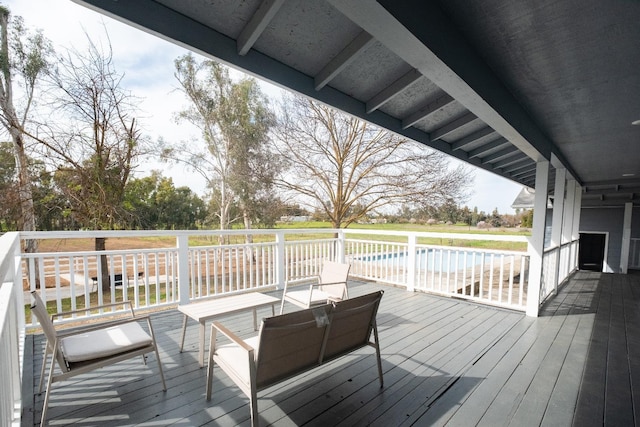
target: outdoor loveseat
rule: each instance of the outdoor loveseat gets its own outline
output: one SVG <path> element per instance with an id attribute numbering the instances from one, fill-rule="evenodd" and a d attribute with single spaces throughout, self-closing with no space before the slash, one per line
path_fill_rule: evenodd
<path id="1" fill-rule="evenodd" d="M 244 340 L 238 337 L 218 322 L 212 324 L 206 387 L 206 399 L 211 400 L 214 365 L 218 365 L 250 399 L 251 417 L 252 426 L 258 426 L 257 392 L 344 355 L 366 346 L 375 348 L 380 386 L 384 386 L 376 321 L 376 314 L 384 291 L 379 291 L 358 297 L 295 312 L 263 319 L 258 335 Z M 229 338 L 232 342 L 218 345 L 216 341 L 218 331 Z"/>

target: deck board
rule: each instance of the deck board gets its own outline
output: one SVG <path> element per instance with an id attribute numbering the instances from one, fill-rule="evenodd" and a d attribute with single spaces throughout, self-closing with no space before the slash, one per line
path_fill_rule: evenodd
<path id="1" fill-rule="evenodd" d="M 295 426 L 436 425 L 458 426 L 481 425 L 637 425 L 636 415 L 640 409 L 640 393 L 633 392 L 640 384 L 640 276 L 609 275 L 580 271 L 545 305 L 539 318 L 530 318 L 516 312 L 364 282 L 349 283 L 352 297 L 379 289 L 385 290 L 377 319 L 380 338 L 385 388 L 380 389 L 373 349 L 367 347 L 258 393 L 261 425 Z M 198 368 L 198 328 L 192 321 L 187 328 L 184 351 L 179 351 L 182 316 L 176 309 L 152 314 L 168 389 L 162 392 L 154 354 L 149 356 L 146 367 L 138 358 L 54 385 L 49 412 L 50 425 L 78 424 L 103 426 L 120 425 L 156 426 L 161 425 L 250 425 L 248 400 L 219 368 L 216 372 L 212 402 L 204 398 L 205 369 Z M 43 344 L 42 335 L 29 336 L 25 353 L 34 370 L 25 373 L 25 380 L 33 384 L 33 394 L 26 392 L 24 426 L 38 425 L 43 397 L 35 392 L 40 373 Z M 241 336 L 255 334 L 250 312 L 223 317 L 222 323 Z M 258 311 L 258 317 L 271 316 L 269 308 Z M 286 305 L 286 311 L 293 311 L 296 307 Z"/>

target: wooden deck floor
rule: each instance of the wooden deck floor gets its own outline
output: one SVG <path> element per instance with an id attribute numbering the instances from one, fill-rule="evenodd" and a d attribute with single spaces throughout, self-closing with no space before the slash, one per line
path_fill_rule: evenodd
<path id="1" fill-rule="evenodd" d="M 385 387 L 379 389 L 373 349 L 365 349 L 259 393 L 260 425 L 293 426 L 334 426 L 517 425 L 579 426 L 596 425 L 624 426 L 638 424 L 640 369 L 640 276 L 579 272 L 544 309 L 537 320 L 518 313 L 373 284 L 353 282 L 349 293 L 356 296 L 381 287 L 385 291 L 378 317 Z M 175 310 L 152 315 L 169 391 L 162 393 L 153 355 L 145 367 L 137 359 L 53 386 L 49 413 L 50 425 L 141 425 L 150 426 L 249 425 L 249 402 L 219 369 L 212 401 L 205 401 L 205 371 L 197 366 L 197 329 L 194 323 L 189 326 L 183 354 L 178 351 L 182 316 Z M 34 384 L 34 390 L 26 390 L 24 425 L 38 425 L 43 396 L 35 393 L 42 359 L 43 337 L 30 335 L 26 344 L 27 364 L 33 359 L 33 371 L 25 372 L 25 382 Z M 252 320 L 249 314 L 230 317 L 222 322 L 241 335 L 251 334 Z M 269 308 L 258 313 L 269 316 Z"/>

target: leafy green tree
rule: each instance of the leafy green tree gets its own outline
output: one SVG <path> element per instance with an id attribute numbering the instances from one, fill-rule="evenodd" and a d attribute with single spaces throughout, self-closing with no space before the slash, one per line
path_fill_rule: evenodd
<path id="1" fill-rule="evenodd" d="M 153 171 L 150 176 L 131 180 L 127 185 L 125 197 L 125 206 L 130 214 L 130 221 L 129 226 L 133 228 L 154 229 L 194 229 L 201 225 L 205 218 L 206 212 L 204 201 L 187 187 L 175 188 L 171 178 L 164 177 L 157 171 Z"/>
<path id="2" fill-rule="evenodd" d="M 502 226 L 502 219 L 499 213 L 497 208 L 495 208 L 492 213 L 490 217 L 488 219 L 492 227 L 498 227 Z"/>
<path id="3" fill-rule="evenodd" d="M 439 219 L 442 221 L 449 222 L 453 224 L 457 223 L 459 215 L 459 210 L 455 202 L 451 200 L 448 200 L 440 207 L 439 212 Z"/>
<path id="4" fill-rule="evenodd" d="M 4 232 L 9 231 L 18 230 L 21 216 L 17 180 L 16 175 L 15 160 L 12 143 L 10 142 L 4 142 L 0 144 L 0 231 Z"/>
<path id="5" fill-rule="evenodd" d="M 521 223 L 522 227 L 529 228 L 531 228 L 533 223 L 533 209 L 528 209 L 530 210 L 525 210 L 521 215 Z"/>
<path id="6" fill-rule="evenodd" d="M 126 185 L 123 206 L 127 214 L 126 220 L 127 228 L 134 229 L 154 229 L 157 222 L 157 213 L 155 209 L 155 193 L 160 176 L 159 171 L 152 171 L 150 176 L 139 178 L 130 179 Z"/>
<path id="7" fill-rule="evenodd" d="M 471 211 L 468 206 L 464 206 L 459 212 L 459 219 L 465 224 L 469 226 L 473 225 L 472 224 L 472 219 L 473 215 Z"/>

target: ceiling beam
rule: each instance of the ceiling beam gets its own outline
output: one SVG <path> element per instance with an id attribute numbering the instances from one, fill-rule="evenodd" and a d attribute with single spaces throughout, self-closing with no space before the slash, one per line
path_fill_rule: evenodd
<path id="1" fill-rule="evenodd" d="M 469 151 L 468 154 L 469 158 L 483 157 L 483 154 L 487 155 L 503 147 L 510 145 L 506 139 L 500 137 L 500 138 L 485 144 L 475 149 Z"/>
<path id="2" fill-rule="evenodd" d="M 523 166 L 514 170 L 514 171 L 510 172 L 510 175 L 516 178 L 520 178 L 528 176 L 530 176 L 530 174 L 535 174 L 536 167 L 536 163 L 530 163 L 529 165 Z"/>
<path id="3" fill-rule="evenodd" d="M 532 161 L 525 155 L 517 150 L 516 155 L 511 156 L 499 161 L 492 163 L 492 166 L 497 169 L 502 169 L 508 166 L 516 163 L 522 160 L 525 160 Z"/>
<path id="4" fill-rule="evenodd" d="M 516 155 L 521 152 L 515 146 L 511 145 L 497 152 L 491 154 L 482 158 L 481 160 L 483 164 L 491 164 L 493 168 L 494 163 L 503 159 Z"/>
<path id="5" fill-rule="evenodd" d="M 262 33 L 284 3 L 284 0 L 264 0 L 260 5 L 247 24 L 243 29 L 237 39 L 237 49 L 239 55 L 245 55 L 255 43 Z"/>
<path id="6" fill-rule="evenodd" d="M 430 133 L 432 140 L 437 140 L 442 139 L 446 137 L 457 130 L 462 128 L 474 122 L 479 119 L 473 114 L 471 113 L 467 113 L 462 116 L 454 120 L 435 130 Z"/>
<path id="7" fill-rule="evenodd" d="M 640 187 L 629 187 L 627 188 L 619 187 L 617 188 L 609 188 L 595 189 L 591 188 L 583 191 L 583 195 L 590 196 L 588 195 L 599 194 L 611 195 L 614 194 L 636 194 L 636 193 L 640 194 Z"/>
<path id="8" fill-rule="evenodd" d="M 402 126 L 404 130 L 414 125 L 418 122 L 426 118 L 432 114 L 449 105 L 456 102 L 450 95 L 444 94 L 444 95 L 422 107 L 418 110 L 413 113 L 402 119 Z"/>
<path id="9" fill-rule="evenodd" d="M 612 180 L 594 181 L 585 182 L 582 184 L 583 190 L 588 187 L 601 186 L 606 186 L 610 187 L 617 186 L 640 186 L 640 178 L 628 178 L 613 181 Z"/>
<path id="10" fill-rule="evenodd" d="M 531 159 L 524 159 L 517 162 L 515 162 L 507 166 L 500 168 L 505 172 L 515 176 L 524 171 L 529 171 L 535 169 L 536 165 L 535 162 L 532 162 Z"/>
<path id="11" fill-rule="evenodd" d="M 418 80 L 424 76 L 417 70 L 413 69 L 374 96 L 366 103 L 366 112 L 370 113 L 376 110 L 406 89 Z"/>
<path id="12" fill-rule="evenodd" d="M 315 77 L 315 89 L 318 91 L 324 87 L 354 60 L 358 54 L 368 47 L 375 39 L 370 34 L 365 31 L 363 31 L 346 46 L 331 60 L 325 66 Z"/>
<path id="13" fill-rule="evenodd" d="M 497 135 L 495 131 L 489 127 L 484 128 L 479 130 L 458 140 L 451 143 L 452 150 L 459 150 L 464 149 L 469 146 L 475 143 L 479 140 L 487 137 Z"/>

